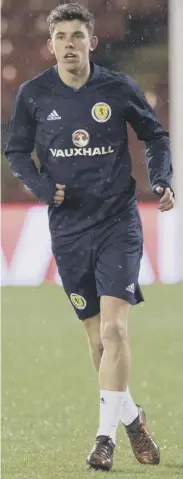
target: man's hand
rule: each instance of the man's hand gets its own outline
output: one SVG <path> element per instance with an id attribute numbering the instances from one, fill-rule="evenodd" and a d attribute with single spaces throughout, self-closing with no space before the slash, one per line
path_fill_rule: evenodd
<path id="1" fill-rule="evenodd" d="M 54 202 L 56 206 L 60 206 L 63 202 L 65 197 L 65 185 L 57 184 L 56 185 L 57 190 L 54 196 Z"/>
<path id="2" fill-rule="evenodd" d="M 157 187 L 156 188 L 156 192 L 160 195 L 164 194 L 163 195 L 160 200 L 159 203 L 159 208 L 161 212 L 168 211 L 174 207 L 174 197 L 173 193 L 169 187 L 166 187 L 165 189 L 159 186 Z"/>

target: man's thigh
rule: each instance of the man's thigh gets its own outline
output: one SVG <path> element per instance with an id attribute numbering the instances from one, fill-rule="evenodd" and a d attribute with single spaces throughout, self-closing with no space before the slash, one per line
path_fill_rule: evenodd
<path id="1" fill-rule="evenodd" d="M 75 237 L 71 240 L 66 242 L 58 242 L 52 247 L 54 256 L 56 261 L 60 277 L 61 277 L 64 289 L 78 317 L 82 320 L 89 318 L 98 314 L 100 310 L 99 300 L 97 296 L 96 283 L 93 267 L 91 244 L 91 238 L 89 233 Z"/>
<path id="2" fill-rule="evenodd" d="M 104 228 L 100 235 L 100 244 L 96 261 L 96 266 L 95 273 L 97 292 L 98 296 L 110 296 L 120 298 L 133 305 L 143 301 L 143 297 L 138 283 L 138 279 L 143 248 L 143 238 L 141 220 L 136 206 L 125 218 L 118 218 L 118 221 L 112 221 L 108 228 Z"/>

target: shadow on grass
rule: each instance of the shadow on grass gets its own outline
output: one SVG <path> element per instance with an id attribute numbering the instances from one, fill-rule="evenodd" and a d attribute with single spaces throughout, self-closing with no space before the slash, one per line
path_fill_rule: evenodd
<path id="1" fill-rule="evenodd" d="M 110 470 L 110 474 L 114 474 L 119 473 L 126 475 L 124 474 L 129 474 L 133 475 L 130 477 L 134 477 L 134 475 L 137 476 L 135 475 L 147 474 L 147 470 L 146 469 L 142 470 L 144 469 L 135 469 L 137 470 L 130 468 L 124 468 L 126 469 L 120 468 L 114 468 L 114 470 L 113 468 L 111 472 Z"/>
<path id="2" fill-rule="evenodd" d="M 142 474 L 142 473 L 147 474 L 147 470 L 145 468 L 144 470 L 140 469 L 125 468 L 126 469 L 120 468 L 114 468 L 110 471 L 97 470 L 97 471 L 92 468 L 89 468 L 87 469 L 89 473 L 91 472 L 94 474 L 98 473 L 97 472 L 103 476 L 107 475 L 109 478 L 109 474 L 115 474 L 119 473 L 125 475 L 125 474 L 129 474 L 133 475 L 131 477 Z"/>
<path id="3" fill-rule="evenodd" d="M 183 469 L 183 462 L 173 463 L 174 462 L 170 463 L 166 463 L 163 465 L 167 468 L 172 469 Z"/>

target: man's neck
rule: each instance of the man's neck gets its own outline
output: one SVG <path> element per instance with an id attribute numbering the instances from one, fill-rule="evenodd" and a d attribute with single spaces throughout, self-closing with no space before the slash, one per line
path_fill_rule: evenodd
<path id="1" fill-rule="evenodd" d="M 64 70 L 58 62 L 58 73 L 61 80 L 68 86 L 78 89 L 82 87 L 87 81 L 90 75 L 90 64 L 89 62 L 79 71 L 72 72 L 64 71 Z"/>

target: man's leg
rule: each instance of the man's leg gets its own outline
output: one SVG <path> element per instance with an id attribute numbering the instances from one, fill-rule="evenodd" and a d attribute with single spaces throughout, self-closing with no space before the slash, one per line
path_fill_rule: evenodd
<path id="1" fill-rule="evenodd" d="M 103 352 L 100 364 L 99 371 L 100 403 L 100 414 L 99 427 L 95 445 L 91 453 L 88 458 L 88 464 L 96 469 L 111 470 L 113 462 L 113 452 L 115 445 L 116 430 L 121 416 L 121 409 L 128 381 L 130 365 L 130 356 L 129 347 L 127 339 L 127 321 L 129 310 L 129 303 L 120 299 L 107 296 L 102 296 L 100 305 L 101 317 L 100 334 L 103 348 Z"/>
<path id="2" fill-rule="evenodd" d="M 117 428 L 120 418 L 125 426 L 134 453 L 139 462 L 149 464 L 159 464 L 159 449 L 146 428 L 144 411 L 135 405 L 127 387 L 130 369 L 130 350 L 128 340 L 127 327 L 130 305 L 125 301 L 118 298 L 107 296 L 101 296 L 101 314 L 100 329 L 98 323 L 100 319 L 99 314 L 93 318 L 96 327 L 92 326 L 92 318 L 85 324 L 85 328 L 89 337 L 90 349 L 94 365 L 97 370 L 100 362 L 99 370 L 100 402 L 100 416 L 99 427 L 96 438 L 96 442 L 94 447 L 88 458 L 88 465 L 97 469 L 111 470 L 113 462 L 113 453 Z M 103 347 L 102 357 L 100 361 L 100 353 Z M 92 335 L 93 340 L 90 339 Z"/>
<path id="3" fill-rule="evenodd" d="M 108 391 L 114 391 L 118 392 L 126 390 L 128 382 L 130 366 L 130 353 L 127 335 L 127 323 L 130 306 L 127 302 L 120 299 L 107 296 L 101 296 L 101 338 L 104 350 L 100 366 L 99 375 L 99 379 L 100 389 Z"/>
<path id="4" fill-rule="evenodd" d="M 95 369 L 98 375 L 99 372 L 103 351 L 104 350 L 101 338 L 101 318 L 100 314 L 95 316 L 87 319 L 82 322 L 84 326 L 87 334 L 91 358 Z M 128 387 L 127 386 L 123 400 L 121 410 L 121 421 L 123 425 L 127 426 L 135 420 L 138 415 L 138 410 L 132 398 Z M 121 371 L 120 374 L 124 374 Z"/>
<path id="5" fill-rule="evenodd" d="M 128 420 L 131 424 L 138 416 L 138 411 L 137 407 L 132 400 L 127 389 L 127 385 L 129 380 L 130 364 L 130 350 L 128 340 L 127 326 L 130 306 L 127 302 L 118 298 L 107 296 L 101 296 L 101 339 L 103 346 L 103 353 L 100 365 L 99 374 L 100 396 L 100 424 L 97 436 L 107 436 L 111 437 L 114 444 L 116 436 L 117 426 L 123 412 L 123 404 L 126 409 L 126 417 L 128 412 Z"/>
<path id="6" fill-rule="evenodd" d="M 100 423 L 97 435 L 104 438 L 109 437 L 113 440 L 108 445 L 112 452 L 115 444 L 116 432 L 119 420 L 123 415 L 123 408 L 130 424 L 138 415 L 138 410 L 132 399 L 127 387 L 129 372 L 130 355 L 127 337 L 127 323 L 130 305 L 127 302 L 117 298 L 111 298 L 107 296 L 101 298 L 101 314 L 104 319 L 101 322 L 100 314 L 88 319 L 83 322 L 88 338 L 90 351 L 94 366 L 99 375 L 100 393 Z M 111 460 L 101 466 L 107 469 L 112 468 L 112 455 Z"/>
<path id="7" fill-rule="evenodd" d="M 103 345 L 101 340 L 100 325 L 101 321 L 100 314 L 97 315 L 87 319 L 82 322 L 86 332 L 88 340 L 90 354 L 91 356 L 92 362 L 97 373 L 98 375 L 99 371 L 100 365 L 103 352 Z"/>

